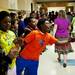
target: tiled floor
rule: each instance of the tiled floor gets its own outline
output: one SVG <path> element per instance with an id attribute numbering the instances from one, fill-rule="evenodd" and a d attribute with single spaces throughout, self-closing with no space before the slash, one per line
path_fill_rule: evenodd
<path id="1" fill-rule="evenodd" d="M 66 68 L 63 68 L 62 64 L 58 63 L 56 59 L 57 58 L 57 54 L 54 52 L 54 45 L 51 46 L 47 46 L 48 50 L 45 52 L 40 56 L 40 63 L 39 63 L 38 75 L 75 75 L 75 64 L 74 64 L 75 62 L 73 61 L 71 62 L 71 65 L 68 65 Z M 68 59 L 72 59 L 72 60 L 75 60 L 75 52 L 68 54 Z M 8 75 L 16 75 L 16 73 L 15 73 L 15 69 L 9 71 Z M 72 43 L 72 46 L 75 51 L 75 43 Z M 62 57 L 63 57 L 63 56 Z M 62 58 L 63 59 L 63 58 Z M 68 63 L 69 63 L 69 62 Z"/>

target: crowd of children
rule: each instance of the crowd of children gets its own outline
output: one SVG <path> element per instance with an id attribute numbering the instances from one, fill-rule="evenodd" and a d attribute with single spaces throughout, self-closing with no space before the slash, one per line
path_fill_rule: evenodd
<path id="1" fill-rule="evenodd" d="M 73 43 L 75 40 L 75 16 L 74 12 L 72 17 L 72 14 L 70 15 L 72 18 L 72 20 L 69 20 L 65 11 L 61 10 L 58 12 L 56 12 L 56 14 L 52 11 L 53 12 L 49 12 L 49 16 L 47 12 L 43 11 L 43 13 L 41 12 L 38 13 L 34 11 L 30 13 L 29 17 L 26 17 L 26 15 L 25 11 L 20 11 L 17 13 L 9 13 L 6 11 L 1 11 L 0 14 L 0 75 L 7 75 L 8 70 L 14 67 L 15 64 L 16 66 L 16 73 L 17 75 L 21 75 L 23 70 L 24 70 L 25 75 L 35 75 L 39 74 L 37 72 L 39 64 L 39 57 L 41 53 L 45 51 L 46 47 L 46 45 L 51 44 L 49 45 L 55 44 L 55 52 L 59 53 L 58 54 L 58 58 L 57 59 L 60 63 L 61 61 L 61 54 L 63 54 L 64 58 L 63 68 L 67 66 L 67 55 L 69 52 L 73 52 L 70 42 L 72 41 Z M 52 36 L 51 34 L 52 32 Z"/>

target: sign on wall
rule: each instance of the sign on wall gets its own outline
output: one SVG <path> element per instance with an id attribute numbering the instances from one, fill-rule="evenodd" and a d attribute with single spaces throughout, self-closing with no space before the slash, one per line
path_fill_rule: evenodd
<path id="1" fill-rule="evenodd" d="M 9 0 L 9 8 L 12 9 L 17 9 L 17 0 Z"/>

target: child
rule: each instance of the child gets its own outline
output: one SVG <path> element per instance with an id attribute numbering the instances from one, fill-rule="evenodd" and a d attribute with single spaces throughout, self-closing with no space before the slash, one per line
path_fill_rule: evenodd
<path id="1" fill-rule="evenodd" d="M 37 75 L 37 72 L 39 64 L 39 58 L 40 54 L 46 47 L 46 45 L 50 44 L 51 45 L 57 42 L 57 39 L 53 37 L 48 33 L 47 33 L 50 29 L 49 30 L 49 25 L 50 25 L 48 20 L 41 20 L 38 22 L 38 28 L 41 30 L 34 30 L 27 35 L 24 39 L 24 49 L 20 52 L 20 56 L 17 57 L 16 62 L 16 71 L 17 75 L 21 75 L 23 70 L 26 69 L 29 71 L 25 72 L 24 71 L 25 75 L 29 75 L 27 74 L 32 75 Z M 45 22 L 47 21 L 47 23 Z"/>
<path id="2" fill-rule="evenodd" d="M 10 26 L 10 18 L 9 13 L 5 11 L 1 11 L 0 14 L 0 75 L 7 75 L 8 67 L 10 66 L 8 66 L 11 62 L 11 60 L 9 56 L 8 57 L 9 52 L 13 46 L 13 41 L 15 38 L 15 34 L 11 31 L 9 30 Z"/>
<path id="3" fill-rule="evenodd" d="M 70 22 L 66 16 L 66 14 L 64 10 L 60 10 L 58 14 L 58 17 L 55 19 L 54 24 L 54 36 L 59 40 L 62 42 L 62 44 L 58 43 L 55 44 L 55 52 L 57 52 L 58 56 L 57 58 L 58 62 L 61 62 L 61 55 L 63 55 L 63 61 L 64 59 L 63 66 L 65 69 L 67 66 L 67 54 L 71 52 L 73 52 L 70 42 L 68 42 L 70 37 L 70 28 L 71 30 Z M 65 43 L 63 43 L 63 42 L 64 42 Z"/>

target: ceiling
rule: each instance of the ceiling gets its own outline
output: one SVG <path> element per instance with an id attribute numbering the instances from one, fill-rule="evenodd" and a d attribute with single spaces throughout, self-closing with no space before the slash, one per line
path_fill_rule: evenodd
<path id="1" fill-rule="evenodd" d="M 71 2 L 75 2 L 75 0 L 35 0 L 38 2 L 59 2 L 57 1 L 61 2 L 64 1 L 64 2 L 68 1 Z"/>

